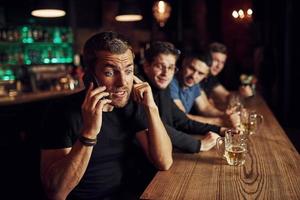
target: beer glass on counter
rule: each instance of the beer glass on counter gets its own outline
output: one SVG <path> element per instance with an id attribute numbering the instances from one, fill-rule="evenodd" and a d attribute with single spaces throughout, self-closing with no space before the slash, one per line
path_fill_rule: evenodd
<path id="1" fill-rule="evenodd" d="M 237 129 L 227 129 L 225 132 L 225 137 L 221 137 L 217 139 L 217 147 L 219 154 L 225 158 L 228 164 L 232 166 L 239 166 L 244 165 L 245 161 L 246 161 L 247 149 L 247 138 L 246 134 L 243 133 L 243 130 Z"/>
<path id="2" fill-rule="evenodd" d="M 240 113 L 241 118 L 240 119 L 241 122 L 240 127 L 247 135 L 251 135 L 258 132 L 256 131 L 260 130 L 259 129 L 263 122 L 263 116 L 252 110 L 250 110 L 243 108 Z"/>
<path id="3" fill-rule="evenodd" d="M 243 104 L 240 96 L 238 95 L 240 94 L 234 94 L 230 95 L 227 107 L 227 111 L 231 112 L 232 113 L 240 111 L 243 107 Z"/>

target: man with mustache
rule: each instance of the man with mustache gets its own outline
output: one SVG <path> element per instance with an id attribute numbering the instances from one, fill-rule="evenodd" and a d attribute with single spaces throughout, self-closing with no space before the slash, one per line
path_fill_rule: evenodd
<path id="1" fill-rule="evenodd" d="M 126 165 L 129 160 L 133 159 L 131 153 L 135 151 L 133 141 L 137 142 L 151 163 L 159 170 L 168 170 L 172 163 L 172 147 L 170 139 L 160 118 L 158 109 L 153 99 L 152 92 L 149 84 L 140 80 L 134 76 L 134 65 L 133 61 L 134 55 L 131 47 L 121 35 L 113 32 L 103 32 L 93 36 L 85 43 L 83 57 L 84 63 L 87 68 L 86 76 L 92 77 L 92 82 L 87 84 L 86 90 L 58 101 L 49 111 L 46 117 L 41 146 L 41 179 L 48 199 L 85 199 L 89 200 L 102 199 L 123 199 L 122 192 L 127 183 L 125 179 L 127 171 Z"/>

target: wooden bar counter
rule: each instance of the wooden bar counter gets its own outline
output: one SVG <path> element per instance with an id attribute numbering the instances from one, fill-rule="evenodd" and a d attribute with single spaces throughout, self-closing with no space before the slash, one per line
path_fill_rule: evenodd
<path id="1" fill-rule="evenodd" d="M 45 100 L 53 98 L 56 98 L 69 95 L 80 91 L 84 89 L 85 88 L 77 88 L 73 90 L 49 91 L 44 91 L 38 92 L 26 93 L 16 96 L 10 96 L 0 97 L 0 106 L 6 106 L 18 104 L 28 103 L 38 101 Z"/>
<path id="2" fill-rule="evenodd" d="M 251 135 L 249 143 L 249 151 L 247 156 L 246 163 L 242 166 L 229 166 L 218 154 L 216 148 L 210 151 L 197 154 L 174 153 L 174 163 L 170 170 L 158 172 L 154 178 L 143 193 L 140 199 L 184 199 L 188 200 L 197 199 L 260 199 L 273 199 L 283 200 L 300 199 L 300 158 L 299 154 L 285 133 L 264 101 L 260 96 L 248 98 L 245 103 L 247 108 L 253 109 L 264 116 L 264 123 L 257 134 Z"/>

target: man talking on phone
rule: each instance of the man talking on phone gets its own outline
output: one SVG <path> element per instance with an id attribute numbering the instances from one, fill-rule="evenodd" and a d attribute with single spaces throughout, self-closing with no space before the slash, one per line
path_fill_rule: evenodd
<path id="1" fill-rule="evenodd" d="M 126 161 L 130 158 L 134 139 L 139 144 L 145 155 L 158 170 L 168 170 L 172 164 L 172 145 L 159 115 L 158 109 L 153 99 L 151 88 L 147 82 L 143 82 L 134 76 L 134 55 L 131 47 L 121 35 L 113 32 L 103 32 L 93 36 L 85 43 L 83 57 L 83 61 L 89 72 L 97 81 L 91 81 L 85 90 L 58 101 L 51 106 L 46 116 L 41 145 L 41 177 L 47 198 L 52 199 L 86 199 L 90 200 L 101 199 L 122 199 L 122 189 L 126 175 Z"/>

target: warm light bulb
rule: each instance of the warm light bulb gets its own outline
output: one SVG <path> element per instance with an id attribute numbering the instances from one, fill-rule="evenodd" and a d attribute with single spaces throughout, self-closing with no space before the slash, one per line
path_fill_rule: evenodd
<path id="1" fill-rule="evenodd" d="M 253 10 L 249 8 L 247 11 L 247 15 L 251 15 L 250 16 L 253 14 Z"/>
<path id="2" fill-rule="evenodd" d="M 159 1 L 158 4 L 158 12 L 160 13 L 164 13 L 165 11 L 165 2 L 163 1 Z"/>
<path id="3" fill-rule="evenodd" d="M 245 14 L 244 16 L 244 12 L 241 8 L 238 12 L 240 18 L 244 18 Z"/>
<path id="4" fill-rule="evenodd" d="M 163 27 L 170 16 L 171 12 L 171 8 L 170 4 L 166 2 L 161 0 L 162 1 L 156 1 L 153 6 L 152 9 L 154 17 L 161 27 Z"/>
<path id="5" fill-rule="evenodd" d="M 239 15 L 237 11 L 235 9 L 232 13 L 232 15 L 234 18 L 238 18 Z"/>

